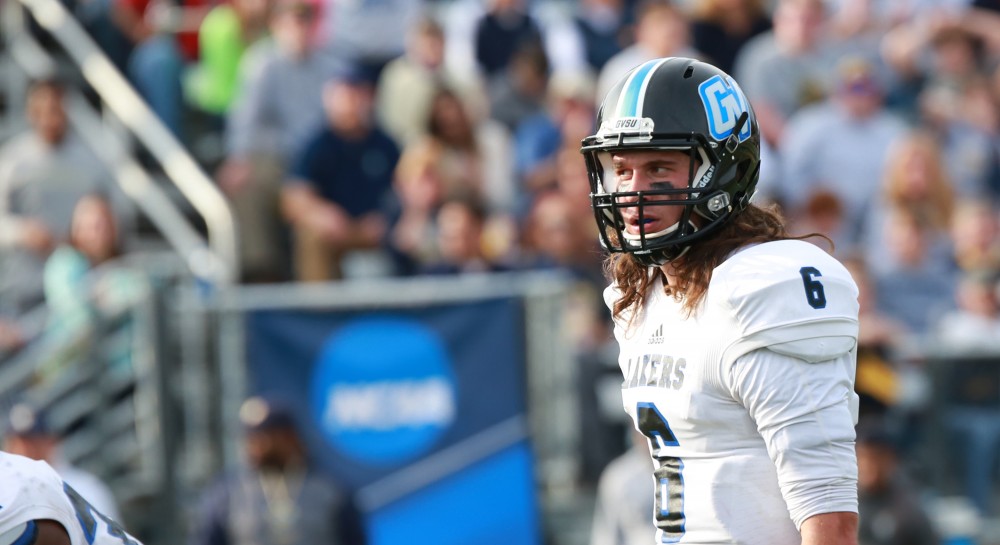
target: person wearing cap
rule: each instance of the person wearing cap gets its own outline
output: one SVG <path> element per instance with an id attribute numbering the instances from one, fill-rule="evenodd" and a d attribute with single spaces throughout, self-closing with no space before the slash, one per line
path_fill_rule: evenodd
<path id="1" fill-rule="evenodd" d="M 120 519 L 120 512 L 114 496 L 109 487 L 97 476 L 70 463 L 62 453 L 60 436 L 50 425 L 44 413 L 24 403 L 20 403 L 13 406 L 9 412 L 3 444 L 3 450 L 9 453 L 48 463 L 65 482 L 71 486 L 97 510 L 115 520 Z"/>
<path id="2" fill-rule="evenodd" d="M 790 217 L 800 213 L 817 192 L 826 191 L 836 196 L 844 206 L 845 222 L 844 245 L 837 246 L 837 251 L 848 251 L 862 240 L 867 211 L 877 196 L 892 144 L 906 134 L 907 128 L 903 119 L 886 108 L 883 86 L 878 80 L 874 65 L 860 58 L 848 56 L 839 63 L 837 72 L 838 78 L 834 92 L 826 101 L 800 109 L 790 116 L 781 142 L 782 170 L 782 192 Z"/>
<path id="3" fill-rule="evenodd" d="M 322 123 L 322 88 L 331 70 L 341 62 L 338 56 L 319 48 L 316 42 L 317 4 L 309 0 L 275 0 L 270 17 L 270 40 L 260 40 L 245 52 L 240 61 L 241 82 L 227 114 L 225 133 L 226 157 L 215 173 L 218 184 L 230 199 L 239 229 L 241 268 L 244 280 L 255 282 L 286 279 L 287 246 L 278 207 L 281 183 L 297 151 Z"/>
<path id="4" fill-rule="evenodd" d="M 400 152 L 393 140 L 375 124 L 373 113 L 374 94 L 372 75 L 359 65 L 346 65 L 334 72 L 324 85 L 323 98 L 326 124 L 305 143 L 293 165 L 292 172 L 282 188 L 281 211 L 294 232 L 294 259 L 297 279 L 301 281 L 327 281 L 344 277 L 343 260 L 349 253 L 378 247 L 387 229 L 382 209 L 391 194 L 393 174 Z"/>
<path id="5" fill-rule="evenodd" d="M 223 476 L 205 491 L 193 528 L 189 545 L 363 545 L 366 541 L 362 517 L 355 507 L 352 497 L 312 468 L 293 414 L 281 401 L 253 396 L 242 405 L 240 413 L 244 434 L 245 464 L 234 473 Z"/>

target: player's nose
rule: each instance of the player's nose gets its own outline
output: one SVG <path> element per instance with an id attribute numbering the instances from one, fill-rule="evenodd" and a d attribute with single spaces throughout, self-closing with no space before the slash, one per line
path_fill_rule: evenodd
<path id="1" fill-rule="evenodd" d="M 628 195 L 624 195 L 619 198 L 619 202 L 632 203 L 638 202 L 640 198 L 637 193 L 647 191 L 653 188 L 651 177 L 642 173 L 637 171 L 633 173 L 628 185 Z"/>

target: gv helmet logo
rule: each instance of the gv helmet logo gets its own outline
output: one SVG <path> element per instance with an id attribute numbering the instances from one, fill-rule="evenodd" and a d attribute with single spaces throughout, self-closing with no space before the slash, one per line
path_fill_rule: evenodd
<path id="1" fill-rule="evenodd" d="M 723 77 L 716 75 L 700 84 L 699 91 L 704 106 L 710 133 L 713 138 L 720 141 L 730 136 L 741 114 L 749 111 L 747 99 L 738 85 L 731 77 Z M 747 122 L 743 127 L 737 137 L 741 143 L 751 135 L 751 123 Z"/>

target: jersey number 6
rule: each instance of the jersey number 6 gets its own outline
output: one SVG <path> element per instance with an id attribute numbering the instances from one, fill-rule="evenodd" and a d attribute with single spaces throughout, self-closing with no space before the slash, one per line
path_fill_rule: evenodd
<path id="1" fill-rule="evenodd" d="M 819 270 L 813 267 L 802 267 L 799 271 L 803 281 L 808 304 L 815 309 L 821 309 L 825 308 L 827 303 L 824 288 L 821 282 L 815 279 L 822 276 Z"/>
<path id="2" fill-rule="evenodd" d="M 653 474 L 656 481 L 654 516 L 657 528 L 662 531 L 661 543 L 673 543 L 679 541 L 685 532 L 684 498 L 683 463 L 680 457 L 668 456 L 663 452 L 665 447 L 678 446 L 678 442 L 665 419 L 653 403 L 647 402 L 638 402 L 636 412 L 638 429 L 648 438 L 657 467 Z"/>

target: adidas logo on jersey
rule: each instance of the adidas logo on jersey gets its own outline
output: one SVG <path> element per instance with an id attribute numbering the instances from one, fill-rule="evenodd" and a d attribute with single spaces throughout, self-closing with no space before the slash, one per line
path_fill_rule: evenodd
<path id="1" fill-rule="evenodd" d="M 648 344 L 664 344 L 663 331 L 663 325 L 661 324 L 653 333 L 648 340 Z"/>

